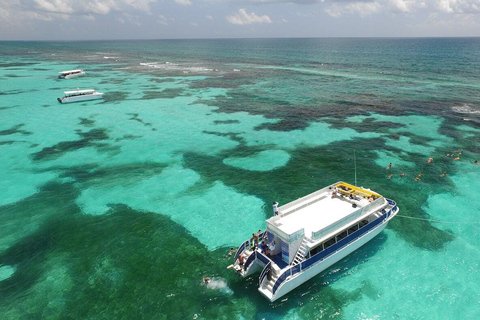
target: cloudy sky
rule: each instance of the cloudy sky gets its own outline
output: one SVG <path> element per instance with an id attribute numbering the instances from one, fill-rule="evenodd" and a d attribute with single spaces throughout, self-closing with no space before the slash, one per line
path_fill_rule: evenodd
<path id="1" fill-rule="evenodd" d="M 480 0 L 0 0 L 0 40 L 70 40 L 133 39 L 211 38 L 317 37 L 419 37 L 442 36 L 480 36 Z"/>

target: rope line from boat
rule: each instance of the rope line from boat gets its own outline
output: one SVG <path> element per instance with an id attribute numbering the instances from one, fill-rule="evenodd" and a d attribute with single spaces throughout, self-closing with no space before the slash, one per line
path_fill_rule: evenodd
<path id="1" fill-rule="evenodd" d="M 480 222 L 459 221 L 456 222 L 452 221 L 450 221 L 438 220 L 422 218 L 406 216 L 397 214 L 395 217 L 398 217 L 410 219 L 424 221 L 439 223 L 452 224 L 480 224 Z"/>

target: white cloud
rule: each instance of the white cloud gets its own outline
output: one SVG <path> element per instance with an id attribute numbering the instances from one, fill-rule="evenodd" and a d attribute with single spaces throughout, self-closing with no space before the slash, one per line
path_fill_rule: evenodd
<path id="1" fill-rule="evenodd" d="M 83 14 L 87 15 L 92 14 L 106 15 L 113 11 L 125 11 L 131 9 L 139 11 L 148 12 L 150 11 L 150 3 L 156 2 L 158 0 L 86 0 L 82 1 L 74 0 L 34 0 L 35 8 L 45 12 L 69 14 Z"/>
<path id="2" fill-rule="evenodd" d="M 70 4 L 67 3 L 67 1 L 57 0 L 35 0 L 34 2 L 39 9 L 51 12 L 64 13 L 71 13 L 74 11 Z"/>
<path id="3" fill-rule="evenodd" d="M 480 0 L 234 0 L 234 2 L 256 4 L 264 4 L 277 5 L 281 4 L 312 5 L 327 5 L 326 11 L 330 16 L 338 17 L 344 14 L 356 14 L 365 17 L 375 13 L 384 12 L 409 13 L 423 12 L 436 13 L 434 12 L 445 13 L 480 13 Z"/>
<path id="4" fill-rule="evenodd" d="M 326 1 L 324 0 L 235 0 L 237 1 L 232 1 L 234 2 L 256 4 L 283 4 L 287 3 L 292 4 L 308 4 L 321 3 Z"/>
<path id="5" fill-rule="evenodd" d="M 167 24 L 168 26 L 167 18 L 163 15 L 158 15 L 158 17 L 157 22 L 161 24 L 166 26 Z"/>
<path id="6" fill-rule="evenodd" d="M 193 4 L 191 0 L 174 0 L 177 4 L 186 6 L 191 5 Z"/>
<path id="7" fill-rule="evenodd" d="M 406 13 L 411 12 L 416 4 L 416 2 L 411 0 L 389 0 L 388 4 L 392 11 Z"/>
<path id="8" fill-rule="evenodd" d="M 90 14 L 86 15 L 85 16 L 84 14 L 83 19 L 89 21 L 94 21 L 96 20 L 94 15 Z"/>
<path id="9" fill-rule="evenodd" d="M 433 30 L 433 31 L 442 32 L 444 36 L 477 36 L 476 30 L 480 30 L 480 23 L 476 14 L 443 14 L 433 13 L 428 16 L 426 20 L 420 23 L 409 26 L 413 29 L 417 30 L 422 35 L 426 35 Z M 447 33 L 444 33 L 446 29 Z"/>
<path id="10" fill-rule="evenodd" d="M 238 10 L 238 12 L 226 17 L 227 21 L 233 24 L 242 25 L 257 23 L 272 23 L 272 21 L 270 17 L 266 15 L 259 16 L 257 15 L 253 12 L 248 14 L 244 8 Z"/>
<path id="11" fill-rule="evenodd" d="M 344 4 L 335 3 L 325 10 L 327 14 L 333 17 L 339 17 L 345 14 L 356 14 L 362 17 L 366 17 L 380 11 L 382 6 L 376 2 L 353 2 L 342 5 Z"/>
<path id="12" fill-rule="evenodd" d="M 213 17 L 210 15 L 206 15 L 206 18 L 210 20 L 213 20 Z"/>
<path id="13" fill-rule="evenodd" d="M 122 17 L 117 17 L 116 20 L 123 24 L 127 23 L 135 25 L 140 26 L 142 25 L 138 16 L 126 13 L 124 13 L 120 16 Z"/>
<path id="14" fill-rule="evenodd" d="M 436 7 L 440 12 L 449 13 L 480 13 L 480 0 L 435 0 Z"/>

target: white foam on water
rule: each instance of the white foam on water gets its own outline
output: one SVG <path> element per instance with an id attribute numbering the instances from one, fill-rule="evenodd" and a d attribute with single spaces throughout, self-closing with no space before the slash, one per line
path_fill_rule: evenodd
<path id="1" fill-rule="evenodd" d="M 217 290 L 221 292 L 229 295 L 233 294 L 233 291 L 229 288 L 227 283 L 226 280 L 220 277 L 213 277 L 209 283 L 207 284 L 206 285 L 207 288 L 213 290 Z"/>
<path id="2" fill-rule="evenodd" d="M 250 157 L 231 157 L 224 159 L 223 163 L 231 166 L 247 170 L 254 171 L 268 171 L 277 169 L 286 165 L 290 159 L 290 155 L 286 152 L 282 150 L 268 150 L 257 153 Z"/>
<path id="3" fill-rule="evenodd" d="M 141 63 L 139 64 L 142 66 L 169 71 L 181 71 L 185 73 L 190 73 L 190 72 L 194 73 L 217 72 L 217 69 L 209 68 L 203 66 L 196 62 L 188 63 L 190 64 L 180 63 L 173 63 L 168 61 L 164 63 L 153 62 Z"/>
<path id="4" fill-rule="evenodd" d="M 460 106 L 454 106 L 453 105 L 452 110 L 458 113 L 469 114 L 480 114 L 480 110 L 474 108 L 467 104 L 464 104 Z"/>

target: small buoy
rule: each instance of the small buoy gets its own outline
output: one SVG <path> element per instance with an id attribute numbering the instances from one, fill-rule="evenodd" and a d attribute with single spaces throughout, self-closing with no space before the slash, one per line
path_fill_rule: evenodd
<path id="1" fill-rule="evenodd" d="M 227 265 L 227 269 L 230 269 L 234 267 L 234 265 L 232 264 L 228 266 Z"/>

